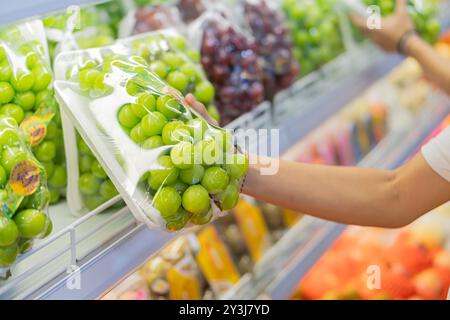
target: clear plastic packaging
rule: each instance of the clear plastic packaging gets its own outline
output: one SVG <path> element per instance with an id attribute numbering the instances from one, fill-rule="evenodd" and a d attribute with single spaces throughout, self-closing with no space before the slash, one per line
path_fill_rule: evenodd
<path id="1" fill-rule="evenodd" d="M 47 175 L 44 168 L 33 155 L 30 148 L 31 141 L 25 131 L 18 127 L 17 121 L 12 117 L 0 114 L 0 150 L 1 154 L 0 167 L 0 277 L 4 278 L 10 275 L 9 268 L 20 254 L 24 253 L 32 248 L 34 239 L 47 237 L 52 231 L 52 223 L 48 214 L 48 206 L 50 198 L 50 193 L 47 187 Z"/>
<path id="2" fill-rule="evenodd" d="M 45 167 L 48 176 L 52 203 L 56 203 L 65 192 L 66 178 L 66 172 L 64 158 L 64 147 L 62 143 L 60 128 L 59 110 L 54 98 L 52 83 L 53 79 L 44 28 L 41 21 L 36 20 L 0 30 L 0 113 L 12 116 L 17 122 L 22 127 L 32 136 L 32 149 L 36 157 Z"/>
<path id="3" fill-rule="evenodd" d="M 206 224 L 224 211 L 232 209 L 238 201 L 241 181 L 248 168 L 248 158 L 235 150 L 231 133 L 209 124 L 187 105 L 181 93 L 166 83 L 154 73 L 143 58 L 132 54 L 133 49 L 120 43 L 114 46 L 81 51 L 63 53 L 58 56 L 55 63 L 58 74 L 65 74 L 69 81 L 55 81 L 58 100 L 76 126 L 81 135 L 96 156 L 136 218 L 151 227 L 167 231 L 181 230 L 190 224 L 195 225 Z M 95 179 L 85 179 L 86 191 L 96 193 L 100 187 Z M 169 59 L 175 69 L 179 59 Z"/>
<path id="4" fill-rule="evenodd" d="M 226 124 L 243 114 L 253 109 L 263 102 L 265 95 L 263 81 L 263 72 L 261 62 L 257 54 L 256 44 L 252 36 L 246 33 L 236 25 L 223 17 L 219 12 L 206 12 L 190 25 L 188 32 L 193 48 L 200 48 L 202 65 L 209 79 L 215 85 L 217 105 L 221 115 L 222 123 Z"/>

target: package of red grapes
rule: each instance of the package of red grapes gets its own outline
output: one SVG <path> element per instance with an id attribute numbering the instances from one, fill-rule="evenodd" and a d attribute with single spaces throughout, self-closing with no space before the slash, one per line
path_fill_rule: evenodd
<path id="1" fill-rule="evenodd" d="M 166 1 L 152 1 L 144 5 L 140 6 L 128 11 L 128 13 L 120 23 L 119 32 L 119 38 L 128 37 L 132 35 L 148 32 L 169 28 L 183 28 L 183 20 L 181 14 L 176 5 L 175 1 L 171 0 Z"/>
<path id="2" fill-rule="evenodd" d="M 47 174 L 43 165 L 34 157 L 30 147 L 31 143 L 30 137 L 18 124 L 14 117 L 3 113 L 0 117 L 0 150 L 1 154 L 0 167 L 0 278 L 6 278 L 11 275 L 10 270 L 11 266 L 19 256 L 32 248 L 34 240 L 44 238 L 52 232 L 52 223 L 48 214 L 48 206 L 50 199 L 50 193 L 47 187 Z"/>
<path id="3" fill-rule="evenodd" d="M 292 85 L 298 77 L 300 69 L 293 52 L 293 43 L 289 29 L 285 21 L 279 1 L 265 0 L 233 0 L 229 0 L 230 8 L 227 14 L 244 28 L 247 32 L 251 34 L 255 40 L 257 53 L 261 60 L 263 71 L 263 80 L 265 92 L 265 98 L 271 102 L 276 94 Z"/>
<path id="4" fill-rule="evenodd" d="M 252 36 L 230 20 L 225 18 L 222 14 L 212 11 L 208 11 L 191 24 L 187 32 L 191 44 L 200 50 L 202 65 L 209 80 L 214 84 L 216 92 L 216 101 L 222 120 L 222 124 L 226 124 L 255 108 L 264 101 L 265 96 L 263 70 L 261 62 L 258 56 L 256 42 Z"/>
<path id="5" fill-rule="evenodd" d="M 188 105 L 183 94 L 158 76 L 146 59 L 135 54 L 129 46 L 120 43 L 116 45 L 102 48 L 63 53 L 56 58 L 55 66 L 59 74 L 65 74 L 68 80 L 56 80 L 55 85 L 58 100 L 84 140 L 93 152 L 128 206 L 138 220 L 145 223 L 149 227 L 171 232 L 190 226 L 205 224 L 235 206 L 238 200 L 242 181 L 248 169 L 248 157 L 235 149 L 232 133 L 210 124 Z M 96 179 L 84 182 L 86 190 L 94 192 L 100 187 Z M 178 59 L 172 55 L 166 58 L 166 64 L 176 66 Z M 182 77 L 177 77 L 171 81 L 180 86 Z"/>
<path id="6" fill-rule="evenodd" d="M 62 141 L 61 126 L 57 103 L 54 99 L 52 82 L 53 78 L 43 24 L 39 19 L 3 29 L 0 32 L 0 113 L 12 116 L 16 121 L 31 137 L 31 147 L 36 157 L 46 168 L 51 195 L 51 202 L 55 203 L 65 194 L 66 174 L 64 155 L 64 147 Z"/>

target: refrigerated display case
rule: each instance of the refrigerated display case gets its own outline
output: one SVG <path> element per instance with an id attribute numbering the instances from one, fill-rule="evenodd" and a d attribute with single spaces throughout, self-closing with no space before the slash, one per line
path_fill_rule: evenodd
<path id="1" fill-rule="evenodd" d="M 393 70 L 404 65 L 404 59 L 397 55 L 387 55 L 368 43 L 347 43 L 349 35 L 345 35 L 345 51 L 317 70 L 296 81 L 291 87 L 277 94 L 272 103 L 266 101 L 226 126 L 231 129 L 278 129 L 278 137 L 270 137 L 253 143 L 252 148 L 258 151 L 258 145 L 270 145 L 270 139 L 280 139 L 280 155 L 290 157 L 298 145 L 311 138 L 312 133 L 371 87 L 377 85 L 389 93 L 389 129 L 371 150 L 355 160 L 360 166 L 390 169 L 397 167 L 410 157 L 420 144 L 450 111 L 450 100 L 438 92 L 428 88 L 423 93 L 423 103 L 417 106 L 401 106 L 407 104 L 394 89 L 396 80 L 382 80 Z M 126 298 L 147 299 L 150 295 L 144 283 L 133 275 L 131 280 L 119 288 L 120 294 L 115 294 L 113 288 L 152 258 L 158 255 L 163 247 L 186 234 L 168 234 L 149 229 L 143 224 L 137 221 L 127 207 L 113 208 L 104 211 L 98 210 L 81 217 L 72 216 L 65 201 L 49 208 L 54 224 L 54 232 L 50 237 L 37 243 L 33 249 L 20 257 L 14 267 L 12 277 L 0 282 L 0 298 L 5 299 L 112 299 Z M 306 216 L 297 221 L 291 217 L 297 213 L 286 213 L 289 227 L 270 228 L 270 223 L 266 222 L 273 241 L 252 264 L 249 272 L 243 272 L 233 286 L 217 298 L 228 299 L 256 299 L 264 296 L 273 299 L 288 299 L 299 282 L 343 232 L 347 227 Z M 38 9 L 35 2 L 23 2 L 11 5 L 8 16 L 2 12 L 0 19 L 2 24 L 65 8 L 71 1 L 41 1 Z M 81 286 L 78 291 L 69 285 L 80 274 Z M 442 14 L 442 26 L 449 25 L 448 15 Z M 448 12 L 448 2 L 444 2 L 442 12 Z M 72 1 L 79 4 L 91 1 Z M 123 296 L 128 291 L 136 293 Z M 205 294 L 206 298 L 214 296 Z"/>

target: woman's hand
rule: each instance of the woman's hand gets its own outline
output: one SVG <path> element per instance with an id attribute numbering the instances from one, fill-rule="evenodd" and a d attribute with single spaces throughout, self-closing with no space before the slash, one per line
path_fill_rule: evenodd
<path id="1" fill-rule="evenodd" d="M 381 20 L 381 28 L 368 28 L 367 23 L 367 19 L 359 16 L 353 16 L 352 20 L 354 24 L 361 28 L 366 35 L 368 37 L 384 50 L 388 52 L 397 52 L 398 50 L 399 43 L 403 35 L 410 31 L 414 30 L 414 26 L 408 13 L 407 0 L 396 0 L 396 10 L 394 14 Z"/>
<path id="2" fill-rule="evenodd" d="M 200 114 L 206 121 L 212 125 L 216 126 L 220 126 L 219 125 L 216 120 L 211 117 L 208 112 L 204 105 L 198 101 L 196 99 L 192 94 L 188 94 L 185 98 L 186 103 Z"/>

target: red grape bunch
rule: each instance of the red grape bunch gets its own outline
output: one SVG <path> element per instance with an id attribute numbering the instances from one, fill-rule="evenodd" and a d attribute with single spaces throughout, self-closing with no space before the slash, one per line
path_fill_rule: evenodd
<path id="1" fill-rule="evenodd" d="M 290 86 L 295 80 L 299 73 L 299 67 L 293 55 L 293 47 L 289 29 L 284 24 L 281 14 L 271 7 L 265 0 L 262 0 L 257 3 L 246 1 L 245 6 L 245 19 L 256 41 L 257 51 L 258 55 L 263 59 L 264 79 L 264 83 L 266 98 L 269 100 L 273 99 L 274 95 L 278 92 Z"/>
<path id="2" fill-rule="evenodd" d="M 210 81 L 214 83 L 217 95 L 217 104 L 221 113 L 223 124 L 228 123 L 242 114 L 248 112 L 254 108 L 264 100 L 264 89 L 262 75 L 262 69 L 256 51 L 255 41 L 249 39 L 243 34 L 237 31 L 234 27 L 210 20 L 205 24 L 201 48 L 202 64 Z"/>

